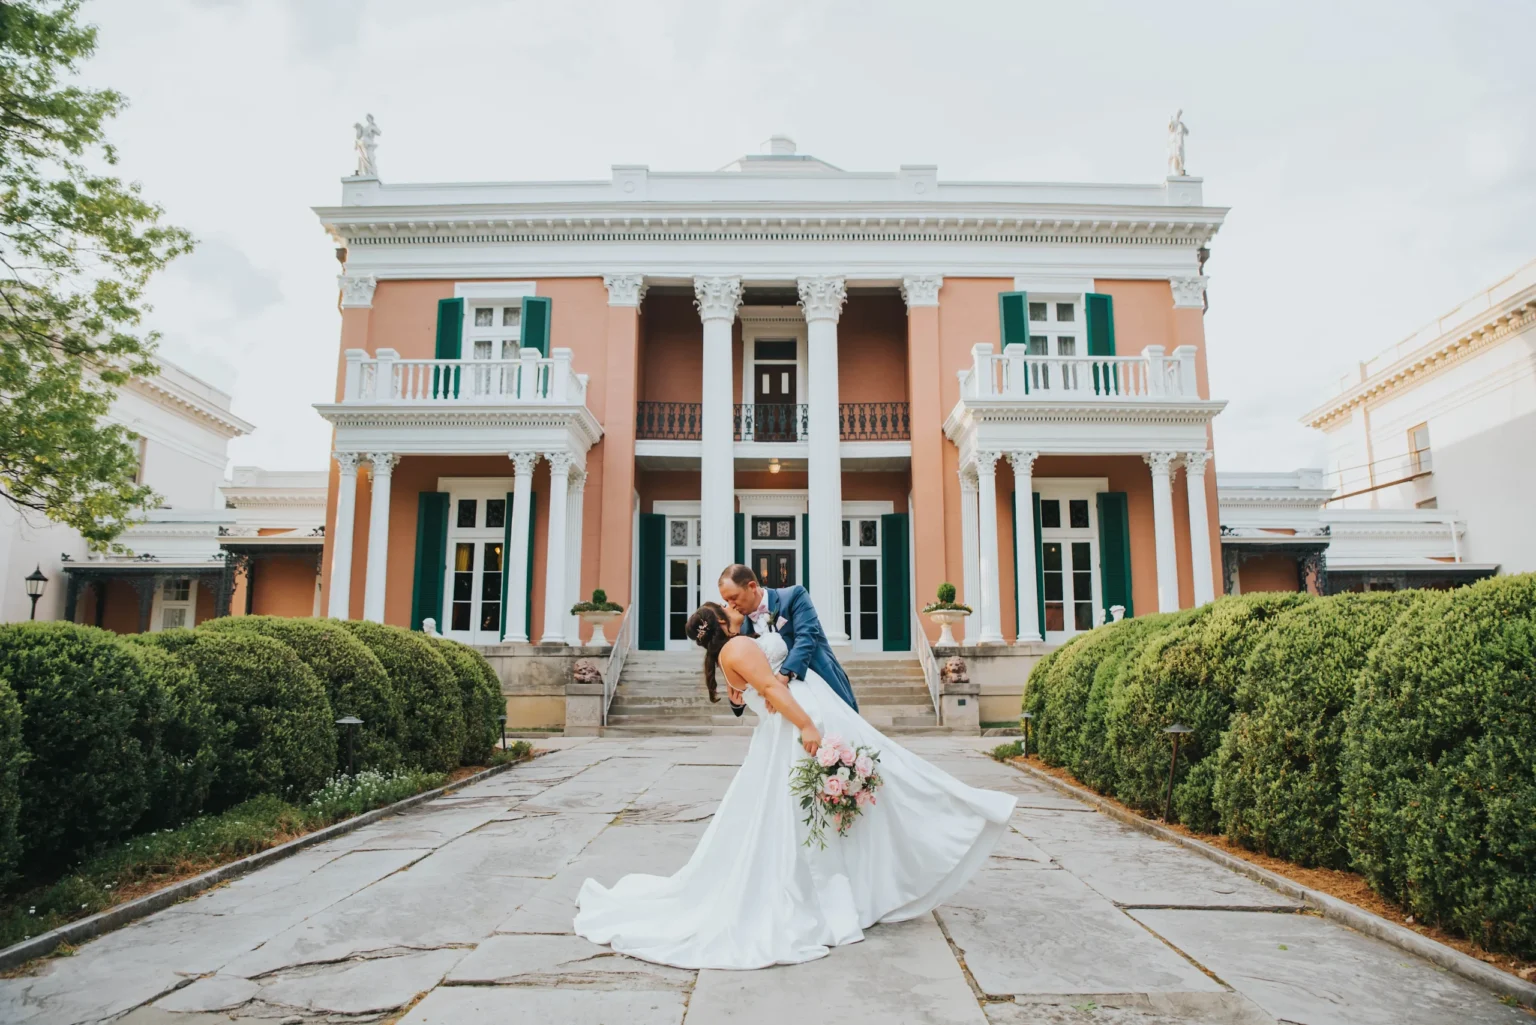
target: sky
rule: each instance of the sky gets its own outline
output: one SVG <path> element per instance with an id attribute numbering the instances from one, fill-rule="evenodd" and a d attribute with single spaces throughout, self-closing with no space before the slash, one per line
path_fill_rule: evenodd
<path id="1" fill-rule="evenodd" d="M 152 283 L 147 326 L 162 333 L 162 354 L 233 394 L 234 410 L 259 428 L 230 444 L 232 464 L 315 470 L 328 464 L 329 430 L 310 405 L 333 394 L 339 335 L 333 246 L 310 208 L 340 202 L 340 179 L 353 168 L 353 123 L 372 112 L 383 132 L 377 156 L 384 181 L 607 179 L 611 164 L 644 163 L 657 170 L 713 170 L 785 132 L 806 152 L 853 171 L 937 163 L 941 180 L 1160 182 L 1169 114 L 1184 109 L 1189 173 L 1203 177 L 1206 204 L 1232 208 L 1211 249 L 1206 330 L 1213 397 L 1230 400 L 1214 430 L 1222 470 L 1284 470 L 1323 463 L 1322 437 L 1297 422 L 1350 369 L 1536 256 L 1536 63 L 1528 58 L 1536 11 L 1532 0 L 1222 2 L 886 0 L 434 0 L 91 0 L 83 17 L 100 27 L 99 47 L 81 79 L 122 91 L 132 104 L 109 131 L 121 154 L 120 170 L 201 243 Z"/>

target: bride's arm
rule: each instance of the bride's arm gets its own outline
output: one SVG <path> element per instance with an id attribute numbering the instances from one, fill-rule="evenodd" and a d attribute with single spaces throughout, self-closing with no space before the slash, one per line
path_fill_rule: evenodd
<path id="1" fill-rule="evenodd" d="M 790 690 L 772 670 L 765 655 L 754 641 L 746 637 L 737 637 L 728 642 L 721 651 L 720 662 L 726 668 L 762 694 L 768 704 L 799 729 L 802 743 L 808 753 L 814 754 L 821 742 L 821 736 L 808 715 L 795 699 Z"/>

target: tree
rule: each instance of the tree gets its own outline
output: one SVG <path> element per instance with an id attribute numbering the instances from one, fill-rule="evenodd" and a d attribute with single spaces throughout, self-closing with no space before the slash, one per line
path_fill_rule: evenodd
<path id="1" fill-rule="evenodd" d="M 36 511 L 78 530 L 95 550 L 106 549 L 139 510 L 154 501 L 152 490 L 138 483 L 135 437 L 123 427 L 104 420 L 118 387 L 133 378 L 158 372 L 152 357 L 157 335 L 135 331 L 147 307 L 141 295 L 150 276 L 193 245 L 187 231 L 159 223 L 163 210 L 143 198 L 138 183 L 125 183 L 109 172 L 118 157 L 103 128 L 127 103 L 116 91 L 84 89 L 64 82 L 96 48 L 96 29 L 76 22 L 80 0 L 8 0 L 0 5 L 0 495 L 19 509 Z"/>

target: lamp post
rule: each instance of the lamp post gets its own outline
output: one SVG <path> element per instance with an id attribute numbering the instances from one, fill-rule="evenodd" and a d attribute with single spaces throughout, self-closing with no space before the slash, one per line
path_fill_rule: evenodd
<path id="1" fill-rule="evenodd" d="M 1179 746 L 1182 735 L 1193 733 L 1193 729 L 1177 723 L 1162 730 L 1166 734 L 1171 734 L 1173 743 L 1172 754 L 1165 806 L 1164 821 L 1171 823 L 1171 801 Z"/>
<path id="2" fill-rule="evenodd" d="M 30 619 L 35 621 L 37 605 L 45 590 L 49 579 L 42 572 L 39 564 L 32 574 L 25 577 L 26 592 L 31 602 L 31 610 Z"/>
<path id="3" fill-rule="evenodd" d="M 1025 711 L 1021 713 L 1021 721 L 1023 737 L 1022 742 L 1022 756 L 1028 758 L 1028 747 L 1031 722 L 1034 716 L 1031 712 Z"/>
<path id="4" fill-rule="evenodd" d="M 502 750 L 504 751 L 508 749 L 507 726 L 507 716 L 503 714 L 499 718 L 501 726 L 502 738 Z"/>
<path id="5" fill-rule="evenodd" d="M 336 720 L 336 724 L 345 728 L 347 739 L 348 776 L 355 776 L 354 757 L 354 748 L 356 728 L 363 724 L 363 720 L 354 715 L 348 715 Z"/>

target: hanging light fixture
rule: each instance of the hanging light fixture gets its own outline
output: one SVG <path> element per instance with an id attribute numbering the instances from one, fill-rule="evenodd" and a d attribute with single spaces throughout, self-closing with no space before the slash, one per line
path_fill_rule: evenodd
<path id="1" fill-rule="evenodd" d="M 768 468 L 769 473 L 773 474 L 777 474 L 781 471 L 781 466 L 777 458 L 771 458 Z"/>

